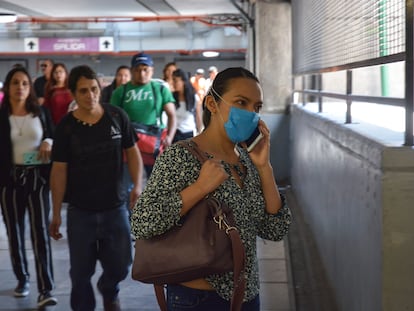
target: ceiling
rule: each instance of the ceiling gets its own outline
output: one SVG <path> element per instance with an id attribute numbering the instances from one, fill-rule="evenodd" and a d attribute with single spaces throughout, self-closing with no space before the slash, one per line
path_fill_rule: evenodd
<path id="1" fill-rule="evenodd" d="M 37 20 L 71 20 L 84 19 L 134 17 L 132 18 L 171 17 L 227 15 L 240 15 L 240 10 L 248 0 L 151 0 L 72 0 L 66 1 L 46 0 L 14 0 L 10 1 L 0 0 L 0 13 L 17 13 L 21 22 L 30 18 Z"/>
<path id="2" fill-rule="evenodd" d="M 0 0 L 0 8 L 23 15 L 32 16 L 59 17 L 92 17 L 97 16 L 101 17 L 110 16 L 154 16 L 177 15 L 199 15 L 229 13 L 239 13 L 230 0 L 209 0 L 208 2 L 201 0 L 101 0 L 90 0 L 86 1 L 82 0 L 61 1 L 57 2 L 54 0 L 18 0 L 8 1 Z M 239 3 L 241 1 L 233 1 Z"/>
<path id="3" fill-rule="evenodd" d="M 12 38 L 45 37 L 111 36 L 120 41 L 126 38 L 151 38 L 165 41 L 165 38 L 180 37 L 192 42 L 200 38 L 204 38 L 215 29 L 222 29 L 223 37 L 228 36 L 229 28 L 236 29 L 243 34 L 249 22 L 249 16 L 254 0 L 101 0 L 69 0 L 65 1 L 47 0 L 0 0 L 0 13 L 13 13 L 17 15 L 17 23 L 0 24 L 0 37 Z M 217 42 L 217 38 L 210 39 Z"/>

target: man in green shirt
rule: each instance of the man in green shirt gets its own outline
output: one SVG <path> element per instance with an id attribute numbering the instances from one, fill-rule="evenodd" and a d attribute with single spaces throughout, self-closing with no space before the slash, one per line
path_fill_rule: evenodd
<path id="1" fill-rule="evenodd" d="M 166 138 L 162 140 L 161 144 L 166 148 L 171 144 L 176 131 L 175 101 L 168 87 L 165 87 L 161 82 L 152 79 L 154 70 L 153 61 L 150 55 L 143 53 L 139 53 L 134 55 L 131 61 L 131 81 L 126 84 L 122 87 L 117 88 L 112 94 L 110 102 L 114 105 L 118 106 L 125 110 L 132 122 L 148 125 L 157 125 L 165 127 L 162 121 L 161 115 L 164 110 L 168 118 L 167 125 L 167 134 Z M 153 165 L 144 165 L 148 178 L 151 173 Z"/>

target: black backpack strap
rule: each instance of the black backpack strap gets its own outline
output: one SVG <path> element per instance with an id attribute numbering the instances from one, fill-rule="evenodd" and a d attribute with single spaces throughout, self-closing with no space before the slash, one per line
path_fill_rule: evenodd
<path id="1" fill-rule="evenodd" d="M 150 82 L 151 84 L 153 96 L 154 109 L 156 113 L 156 116 L 159 122 L 161 123 L 161 111 L 158 112 L 157 109 L 157 105 L 156 107 L 157 101 L 157 93 L 155 88 L 154 85 L 156 82 L 159 86 L 159 91 L 162 96 L 162 91 L 164 87 L 164 85 L 155 81 L 152 81 Z"/>
<path id="2" fill-rule="evenodd" d="M 113 125 L 115 125 L 117 129 L 121 132 L 122 132 L 122 128 L 121 125 L 123 122 L 120 114 L 119 111 L 115 111 L 114 109 L 111 109 L 110 104 L 102 104 L 103 110 L 104 108 L 104 113 L 108 115 L 109 116 L 111 120 Z"/>
<path id="3" fill-rule="evenodd" d="M 121 99 L 120 107 L 123 109 L 124 107 L 124 102 L 126 94 L 126 84 L 124 84 L 123 87 L 123 91 Z"/>

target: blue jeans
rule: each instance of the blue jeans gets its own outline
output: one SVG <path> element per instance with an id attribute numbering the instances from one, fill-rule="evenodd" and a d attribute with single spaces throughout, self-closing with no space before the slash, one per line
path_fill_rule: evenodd
<path id="1" fill-rule="evenodd" d="M 128 163 L 124 163 L 123 170 L 123 177 L 122 181 L 123 185 L 123 190 L 125 195 L 125 199 L 126 205 L 128 208 L 129 211 L 130 196 L 130 193 L 133 187 L 133 183 L 129 172 L 129 168 L 127 164 Z"/>
<path id="2" fill-rule="evenodd" d="M 91 278 L 95 272 L 96 263 L 99 259 L 103 270 L 102 275 L 99 277 L 97 286 L 105 301 L 113 301 L 118 298 L 119 286 L 119 282 L 125 279 L 128 274 L 132 259 L 132 252 L 130 234 L 130 228 L 126 206 L 105 211 L 95 211 L 80 209 L 69 205 L 67 213 L 67 231 L 70 259 L 70 275 L 72 283 L 71 298 L 70 297 L 72 310 L 81 311 L 90 311 L 95 309 L 96 303 L 93 288 L 91 282 Z"/>
<path id="3" fill-rule="evenodd" d="M 168 311 L 188 311 L 192 310 L 201 311 L 228 311 L 230 308 L 230 302 L 222 298 L 214 291 L 210 291 L 194 289 L 180 285 L 167 285 L 167 305 Z M 241 311 L 260 311 L 260 300 L 258 294 L 253 300 L 243 303 Z"/>

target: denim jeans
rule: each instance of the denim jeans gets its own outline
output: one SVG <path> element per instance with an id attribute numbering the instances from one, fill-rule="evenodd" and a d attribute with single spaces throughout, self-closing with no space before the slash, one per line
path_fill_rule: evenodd
<path id="1" fill-rule="evenodd" d="M 96 263 L 99 259 L 103 271 L 101 276 L 99 277 L 97 286 L 105 301 L 112 301 L 117 298 L 119 290 L 119 282 L 125 279 L 128 274 L 132 259 L 132 252 L 130 234 L 130 228 L 126 206 L 105 211 L 95 211 L 80 209 L 69 205 L 67 213 L 67 231 L 70 259 L 70 275 L 72 283 L 71 298 L 71 306 L 73 310 L 80 311 L 90 311 L 95 309 L 96 303 L 93 288 L 91 282 L 91 278 L 95 272 Z"/>
<path id="2" fill-rule="evenodd" d="M 130 195 L 131 191 L 133 187 L 133 182 L 130 175 L 129 170 L 127 163 L 124 163 L 123 170 L 123 180 L 122 178 L 123 190 L 125 195 L 125 199 L 126 205 L 128 208 L 129 211 Z"/>
<path id="3" fill-rule="evenodd" d="M 179 285 L 167 285 L 167 303 L 168 311 L 188 311 L 192 310 L 201 311 L 228 311 L 230 308 L 230 302 L 222 298 L 214 291 L 210 291 L 194 289 Z M 258 294 L 253 300 L 243 303 L 241 311 L 260 311 L 260 300 Z"/>

